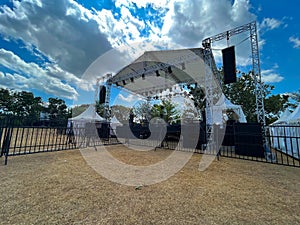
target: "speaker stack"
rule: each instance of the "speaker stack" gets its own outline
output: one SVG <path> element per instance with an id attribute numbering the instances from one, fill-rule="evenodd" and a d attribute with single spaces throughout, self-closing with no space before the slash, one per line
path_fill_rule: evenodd
<path id="1" fill-rule="evenodd" d="M 100 86 L 99 99 L 99 103 L 101 104 L 105 103 L 106 93 L 106 87 L 103 85 Z"/>
<path id="2" fill-rule="evenodd" d="M 236 82 L 236 65 L 235 54 L 235 50 L 234 46 L 232 46 L 222 50 L 223 69 L 224 75 L 224 84 L 228 84 Z"/>

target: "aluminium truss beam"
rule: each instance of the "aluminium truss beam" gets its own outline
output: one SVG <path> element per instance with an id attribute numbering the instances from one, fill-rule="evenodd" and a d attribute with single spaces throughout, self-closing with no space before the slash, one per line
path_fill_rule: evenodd
<path id="1" fill-rule="evenodd" d="M 262 126 L 263 135 L 265 135 L 266 130 L 265 127 L 266 123 L 265 122 L 264 99 L 263 87 L 261 79 L 260 61 L 259 56 L 258 40 L 256 23 L 254 20 L 253 22 L 243 25 L 227 31 L 221 33 L 205 39 L 201 42 L 204 48 L 211 51 L 211 44 L 214 42 L 219 41 L 226 38 L 227 40 L 232 36 L 246 32 L 250 32 L 250 37 L 252 57 L 252 73 L 255 85 L 256 104 L 256 108 L 257 120 Z M 211 59 L 205 56 L 205 61 L 207 65 L 212 66 Z M 208 98 L 212 96 L 207 96 L 209 103 L 213 100 Z M 206 74 L 206 76 L 210 76 L 210 74 Z M 211 67 L 212 71 L 215 68 Z M 211 131 L 211 135 L 214 133 Z M 265 141 L 265 138 L 262 139 Z"/>

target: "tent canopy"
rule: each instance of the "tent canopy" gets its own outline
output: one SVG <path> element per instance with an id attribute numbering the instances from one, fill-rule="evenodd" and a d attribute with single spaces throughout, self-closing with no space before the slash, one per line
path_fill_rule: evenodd
<path id="1" fill-rule="evenodd" d="M 88 108 L 83 112 L 79 115 L 75 117 L 71 118 L 69 118 L 68 122 L 73 122 L 74 126 L 75 124 L 76 123 L 85 123 L 83 124 L 90 122 L 96 122 L 107 121 L 99 115 L 96 111 L 95 109 L 95 105 L 94 104 L 90 104 Z"/>
<path id="2" fill-rule="evenodd" d="M 294 112 L 289 115 L 286 119 L 287 122 L 290 123 L 299 123 L 300 121 L 300 103 L 295 110 L 294 111 Z"/>
<path id="3" fill-rule="evenodd" d="M 213 107 L 213 111 L 214 123 L 219 124 L 217 123 L 221 124 L 223 120 L 223 111 L 230 110 L 234 111 L 234 112 L 238 117 L 238 121 L 241 122 L 247 122 L 245 115 L 243 112 L 242 108 L 240 105 L 236 105 L 226 98 L 224 94 L 222 94 L 218 101 Z"/>
<path id="4" fill-rule="evenodd" d="M 288 108 L 283 112 L 283 113 L 280 118 L 271 124 L 272 125 L 280 124 L 284 124 L 288 122 L 287 121 L 288 117 L 292 114 L 291 113 Z"/>
<path id="5" fill-rule="evenodd" d="M 119 126 L 123 126 L 123 125 L 114 115 L 110 122 L 110 125 L 112 129 L 116 130 L 116 127 Z"/>

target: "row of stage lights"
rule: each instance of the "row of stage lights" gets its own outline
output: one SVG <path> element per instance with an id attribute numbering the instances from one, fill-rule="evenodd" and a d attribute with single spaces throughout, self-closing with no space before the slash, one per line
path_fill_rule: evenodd
<path id="1" fill-rule="evenodd" d="M 167 74 L 172 74 L 173 72 L 171 66 L 169 66 L 166 71 L 163 71 Z M 160 73 L 160 71 L 158 70 L 156 70 L 155 73 L 157 77 L 161 76 Z M 126 80 L 124 80 L 126 79 L 122 80 L 122 87 L 123 86 L 127 85 L 126 84 Z M 134 83 L 134 79 L 132 76 L 130 79 L 131 84 L 132 83 Z M 121 84 L 119 82 L 115 82 L 116 87 L 117 86 L 121 86 Z M 141 77 L 144 81 L 145 79 L 145 74 L 142 74 Z"/>

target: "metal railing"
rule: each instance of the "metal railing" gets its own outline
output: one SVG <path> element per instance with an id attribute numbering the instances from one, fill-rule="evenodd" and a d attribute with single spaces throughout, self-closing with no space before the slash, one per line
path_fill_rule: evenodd
<path id="1" fill-rule="evenodd" d="M 4 157 L 5 165 L 7 164 L 9 156 L 13 156 L 20 155 L 30 154 L 42 152 L 46 152 L 66 150 L 84 148 L 91 146 L 114 144 L 118 143 L 118 139 L 110 135 L 106 137 L 101 137 L 94 135 L 93 136 L 86 134 L 86 129 L 82 128 L 73 129 L 65 127 L 58 127 L 54 128 L 50 127 L 16 127 L 2 126 L 0 129 L 0 157 Z"/>
<path id="2" fill-rule="evenodd" d="M 50 127 L 20 127 L 0 126 L 0 157 L 4 156 L 6 165 L 9 156 L 31 154 L 41 152 L 47 152 L 83 148 L 94 146 L 118 144 L 145 146 L 151 147 L 154 149 L 161 148 L 165 148 L 182 151 L 191 151 L 202 154 L 214 154 L 218 156 L 270 163 L 289 166 L 300 167 L 300 126 L 273 126 L 267 127 L 267 145 L 263 145 L 261 133 L 259 132 L 242 131 L 233 126 L 226 126 L 226 130 L 216 129 L 219 132 L 224 132 L 225 136 L 221 143 L 215 143 L 215 147 L 208 150 L 206 140 L 199 140 L 197 146 L 190 146 L 188 138 L 177 135 L 166 136 L 162 142 L 145 138 L 132 138 L 116 136 L 111 129 L 107 130 L 100 130 L 94 127 L 90 129 L 82 128 Z"/>

